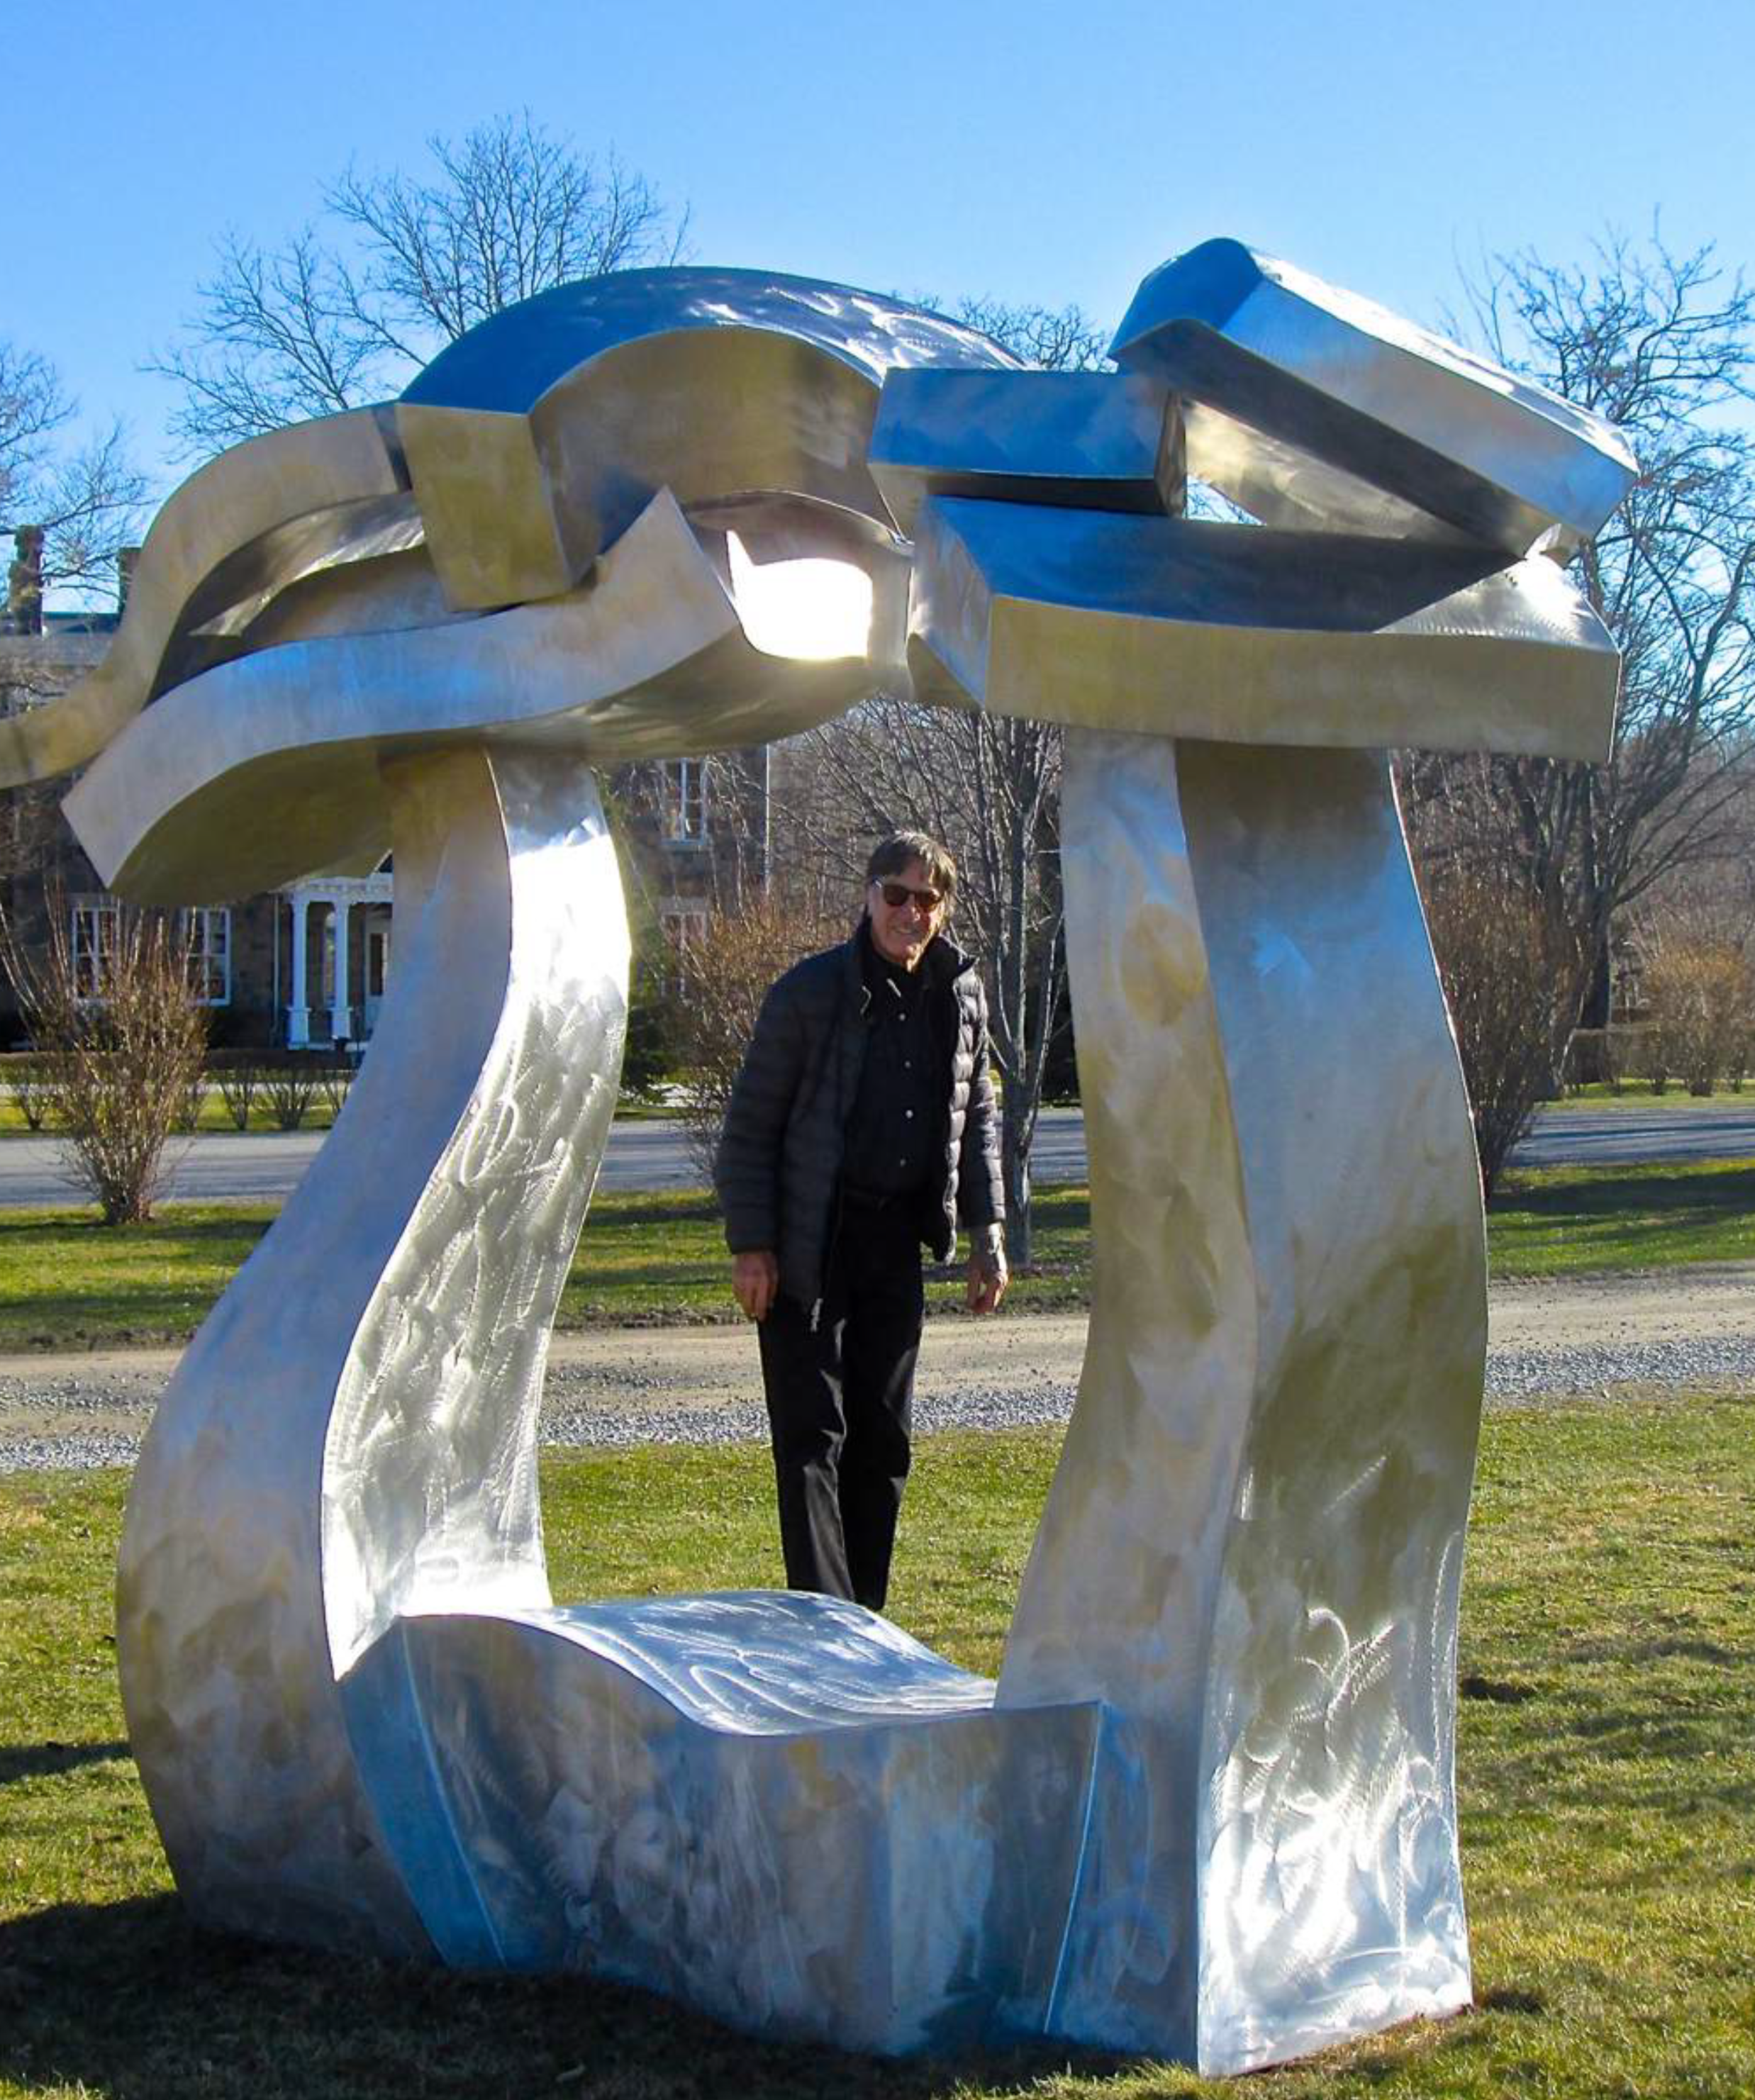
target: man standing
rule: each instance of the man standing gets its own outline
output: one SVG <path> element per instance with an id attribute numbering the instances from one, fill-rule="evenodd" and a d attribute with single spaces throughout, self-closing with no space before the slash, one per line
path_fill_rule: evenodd
<path id="1" fill-rule="evenodd" d="M 896 832 L 877 846 L 869 861 L 864 915 L 850 941 L 798 964 L 769 990 L 731 1099 L 714 1169 L 740 1307 L 758 1323 L 788 1584 L 882 1608 L 910 1449 L 911 1395 L 922 1323 L 922 1243 L 942 1261 L 953 1251 L 959 1213 L 971 1232 L 967 1303 L 979 1314 L 996 1310 L 1006 1289 L 1001 1181 L 984 991 L 975 964 L 945 937 L 957 879 L 951 855 L 924 833 Z"/>

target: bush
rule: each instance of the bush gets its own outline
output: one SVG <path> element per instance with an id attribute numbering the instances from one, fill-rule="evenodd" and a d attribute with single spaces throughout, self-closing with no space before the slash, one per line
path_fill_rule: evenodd
<path id="1" fill-rule="evenodd" d="M 267 1066 L 263 1074 L 262 1089 L 272 1120 L 281 1132 L 295 1132 L 300 1127 L 315 1097 L 320 1077 L 316 1059 L 294 1054 Z"/>
<path id="2" fill-rule="evenodd" d="M 55 1113 L 55 1101 L 53 1077 L 49 1061 L 37 1052 L 16 1052 L 5 1060 L 5 1079 L 10 1094 L 29 1130 L 39 1133 Z"/>
<path id="3" fill-rule="evenodd" d="M 332 1121 L 339 1117 L 357 1072 L 357 1065 L 351 1057 L 334 1051 L 318 1065 L 317 1087 L 330 1110 Z"/>
<path id="4" fill-rule="evenodd" d="M 676 1002 L 655 971 L 637 965 L 633 977 L 621 1072 L 621 1086 L 625 1093 L 648 1101 L 659 1096 L 677 1070 Z"/>
<path id="5" fill-rule="evenodd" d="M 206 1012 L 189 998 L 187 955 L 160 915 L 122 914 L 95 984 L 79 973 L 69 945 L 66 910 L 51 909 L 51 944 L 42 957 L 27 957 L 8 934 L 3 944 L 5 967 L 42 1057 L 67 1146 L 73 1177 L 99 1204 L 105 1224 L 135 1224 L 148 1218 L 161 1183 L 164 1148 L 201 1078 L 206 1048 Z"/>
<path id="6" fill-rule="evenodd" d="M 1529 1125 L 1536 1105 L 1558 1091 L 1580 1003 L 1584 964 L 1572 929 L 1546 913 L 1512 873 L 1445 862 L 1426 871 L 1422 882 L 1429 926 L 1450 1009 L 1470 1101 L 1484 1192 L 1490 1198 L 1505 1164 Z"/>
<path id="7" fill-rule="evenodd" d="M 847 925 L 792 911 L 774 900 L 758 898 L 734 911 L 713 911 L 704 923 L 701 936 L 679 955 L 674 1013 L 674 1035 L 687 1074 L 683 1083 L 692 1154 L 710 1178 L 727 1107 L 764 996 L 774 980 L 801 957 L 846 938 Z"/>
<path id="8" fill-rule="evenodd" d="M 1755 977 L 1741 949 L 1728 940 L 1673 935 L 1652 940 L 1643 973 L 1643 993 L 1651 1010 L 1647 1071 L 1654 1092 L 1661 1093 L 1672 1074 L 1695 1096 L 1710 1095 L 1721 1079 L 1735 1073 L 1740 1084 L 1747 1062 L 1749 1034 L 1755 1023 Z"/>
<path id="9" fill-rule="evenodd" d="M 209 1070 L 233 1126 L 241 1132 L 248 1130 L 252 1110 L 263 1078 L 262 1058 L 255 1052 L 249 1050 L 230 1050 L 217 1053 L 210 1059 Z"/>

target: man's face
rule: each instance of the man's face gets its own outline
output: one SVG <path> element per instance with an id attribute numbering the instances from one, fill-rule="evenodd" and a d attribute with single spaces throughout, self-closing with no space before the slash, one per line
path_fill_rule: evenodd
<path id="1" fill-rule="evenodd" d="M 923 863 L 917 858 L 900 875 L 883 876 L 869 885 L 868 900 L 873 944 L 881 956 L 896 966 L 913 971 L 943 922 L 945 911 L 942 899 L 929 907 L 922 899 L 939 895 Z M 907 893 L 900 903 L 891 903 L 888 895 L 899 889 Z"/>

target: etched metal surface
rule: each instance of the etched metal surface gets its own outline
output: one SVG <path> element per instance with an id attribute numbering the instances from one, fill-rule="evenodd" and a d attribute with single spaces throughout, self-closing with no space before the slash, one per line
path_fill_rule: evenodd
<path id="1" fill-rule="evenodd" d="M 824 1598 L 755 1593 L 465 1617 L 407 1617 L 344 1688 L 369 1765 L 382 1755 L 388 1838 L 440 1950 L 459 1965 L 580 1970 L 665 1988 L 746 2028 L 890 2052 L 1041 2031 L 1060 1952 L 1059 1930 L 1076 1868 L 1098 1710 L 1090 1705 L 997 1715 L 990 1683 L 954 1670 L 863 1608 Z M 420 1794 L 397 1779 L 411 1738 L 425 1743 Z"/>
<path id="2" fill-rule="evenodd" d="M 130 1497 L 119 1586 L 119 1645 L 130 1740 L 180 1887 L 201 1915 L 249 1930 L 418 1948 L 426 1939 L 384 1848 L 347 1740 L 335 1679 L 395 1612 L 467 1599 L 473 1604 L 546 1603 L 534 1471 L 534 1427 L 550 1326 L 608 1132 L 624 1027 L 627 942 L 616 859 L 588 773 L 531 754 L 456 753 L 392 770 L 399 915 L 396 991 L 335 1134 L 182 1361 L 155 1418 Z"/>
<path id="3" fill-rule="evenodd" d="M 638 272 L 542 296 L 455 345 L 397 405 L 230 454 L 168 505 L 111 667 L 0 746 L 0 775 L 20 778 L 96 757 L 67 808 L 101 873 L 135 896 L 198 901 L 396 849 L 397 961 L 373 1049 L 334 1138 L 184 1358 L 138 1470 L 123 1543 L 118 1641 L 134 1749 L 181 1889 L 202 1917 L 245 1930 L 482 1965 L 588 1970 L 666 1989 L 745 2027 L 894 2052 L 1041 2033 L 1240 2071 L 1468 1998 L 1452 1771 L 1456 1614 L 1484 1351 L 1484 1240 L 1466 1102 L 1381 750 L 1386 741 L 1600 755 L 1613 724 L 1614 651 L 1553 563 L 1518 558 L 1600 523 L 1629 468 L 1613 434 L 1374 309 L 1222 242 L 1148 279 L 1116 345 L 1130 375 L 1032 376 L 966 328 L 842 287 L 728 271 Z M 621 1055 L 628 934 L 590 765 L 756 743 L 904 682 L 904 647 L 922 698 L 1069 724 L 1061 836 L 1091 1173 L 1094 1276 L 1088 1361 L 997 1685 L 961 1672 L 857 1605 L 757 1594 L 556 1608 L 543 1568 L 533 1448 L 546 1338 L 600 1155 Z M 776 564 L 834 562 L 836 620 L 789 629 Z M 1193 465 L 1285 531 L 1183 518 L 1183 436 Z"/>
<path id="4" fill-rule="evenodd" d="M 1415 2012 L 1453 2010 L 1470 1996 L 1451 1771 L 1457 1594 L 1486 1348 L 1485 1256 L 1466 1099 L 1381 755 L 1293 752 L 1081 733 L 1069 737 L 1063 820 L 1082 849 L 1067 861 L 1069 945 L 1086 1092 L 1094 1264 L 1091 1334 L 1077 1406 L 1025 1581 L 1000 1683 L 1001 1705 L 1094 1698 L 1138 1723 L 1133 1779 L 1145 1843 L 1084 1891 L 1070 1922 L 1064 2031 L 1144 2048 L 1192 1998 L 1199 2060 L 1208 2071 L 1243 2070 Z M 1140 1935 L 1133 1921 L 1158 1886 L 1181 1892 L 1181 1937 Z"/>

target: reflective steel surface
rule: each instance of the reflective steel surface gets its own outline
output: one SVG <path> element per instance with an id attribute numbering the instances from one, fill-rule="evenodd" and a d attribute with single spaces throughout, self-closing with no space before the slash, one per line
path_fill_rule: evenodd
<path id="1" fill-rule="evenodd" d="M 409 508 L 406 472 L 382 411 L 365 409 L 275 432 L 235 448 L 208 463 L 171 496 L 155 518 L 136 562 L 124 615 L 114 643 L 99 668 L 60 699 L 0 721 L 0 784 L 55 776 L 86 761 L 149 699 L 170 655 L 198 629 L 262 590 L 320 569 Z"/>
<path id="2" fill-rule="evenodd" d="M 846 287 L 749 271 L 665 269 L 624 272 L 554 289 L 490 319 L 437 356 L 404 394 L 396 417 L 436 564 L 453 604 L 488 607 L 568 589 L 662 487 L 683 502 L 746 491 L 789 491 L 887 522 L 866 460 L 877 382 L 895 368 L 1010 366 L 1015 363 L 987 338 L 946 318 Z"/>
<path id="3" fill-rule="evenodd" d="M 343 1688 L 368 1770 L 381 1766 L 388 1838 L 441 1952 L 458 1965 L 578 1970 L 661 1988 L 746 2028 L 888 2052 L 959 2045 L 1043 2027 L 1080 1845 L 1099 1710 L 1088 1705 L 996 1715 L 989 1683 L 954 1670 L 864 1608 L 824 1598 L 756 1593 L 465 1617 L 405 1617 Z M 418 1791 L 404 1778 L 413 1740 L 422 1743 Z"/>
<path id="4" fill-rule="evenodd" d="M 1069 736 L 1064 792 L 1069 932 L 1090 1162 L 1094 1271 L 1090 1340 L 1077 1405 L 1023 1586 L 1000 1682 L 1001 1706 L 1095 1699 L 1138 1726 L 1114 1781 L 1132 1821 L 1074 1908 L 1056 2027 L 1111 2046 L 1153 2047 L 1176 2031 L 1206 2071 L 1245 2070 L 1415 2013 L 1452 2010 L 1470 1997 L 1451 1770 L 1456 1605 L 1486 1349 L 1485 1253 L 1467 1102 L 1381 756 L 1285 752 L 1079 732 Z"/>
<path id="5" fill-rule="evenodd" d="M 742 746 L 814 725 L 863 698 L 884 670 L 900 671 L 903 582 L 858 547 L 836 541 L 836 556 L 879 573 L 873 624 L 850 639 L 850 655 L 826 661 L 796 661 L 752 646 L 740 621 L 735 595 L 667 492 L 603 558 L 590 588 L 487 617 L 299 638 L 290 619 L 281 620 L 273 645 L 210 672 L 162 696 L 107 748 L 66 799 L 67 813 L 103 879 L 146 901 L 228 898 L 350 859 L 373 866 L 389 847 L 391 825 L 384 761 L 406 751 L 517 742 L 608 763 Z M 302 624 L 326 625 L 322 601 L 309 598 Z M 386 563 L 396 602 L 405 589 L 400 566 Z M 277 813 L 272 826 L 251 820 L 265 806 Z"/>
<path id="6" fill-rule="evenodd" d="M 921 504 L 929 494 L 1010 498 L 1109 510 L 1156 512 L 1181 507 L 1184 476 L 1182 405 L 1155 381 L 1097 373 L 991 373 L 915 368 L 900 370 L 886 377 L 869 451 L 872 472 L 900 530 L 913 536 Z"/>
<path id="7" fill-rule="evenodd" d="M 1534 558 L 1507 568 L 1483 550 L 1346 535 L 1306 534 L 1179 518 L 1141 518 L 948 497 L 928 500 L 919 514 L 908 658 L 917 698 L 1088 726 L 1268 744 L 1495 749 L 1602 761 L 1611 745 L 1620 661 L 1602 621 L 1553 562 Z"/>
<path id="8" fill-rule="evenodd" d="M 535 1485 L 535 1422 L 550 1324 L 608 1128 L 625 1023 L 627 942 L 617 862 L 590 776 L 575 761 L 517 752 L 444 753 L 390 769 L 399 904 L 396 992 L 333 1138 L 184 1357 L 159 1409 L 130 1492 L 120 1573 L 118 1641 L 131 1742 L 180 1887 L 200 1916 L 247 1930 L 416 1950 L 427 1944 L 350 1748 L 336 1679 L 398 1612 L 454 1602 L 546 1603 Z"/>
<path id="9" fill-rule="evenodd" d="M 118 1647 L 132 1742 L 180 1889 L 201 1917 L 243 1930 L 489 1967 L 579 1969 L 667 1990 L 748 2029 L 895 2053 L 1043 2034 L 1236 2072 L 1466 2001 L 1470 1986 L 1452 1776 L 1457 1604 L 1485 1349 L 1484 1240 L 1467 1105 L 1381 749 L 1390 741 L 1600 757 L 1613 724 L 1615 655 L 1549 551 L 1601 523 L 1629 468 L 1613 434 L 1347 295 L 1218 242 L 1149 279 L 1117 341 L 1126 375 L 1031 375 L 967 329 L 846 288 L 732 271 L 639 271 L 529 301 L 445 352 L 397 405 L 228 454 L 167 505 L 112 661 L 65 704 L 24 718 L 0 754 L 10 778 L 93 761 L 66 808 L 104 878 L 134 897 L 199 902 L 396 851 L 397 961 L 373 1048 L 336 1133 L 184 1358 L 136 1473 L 122 1551 Z M 625 1026 L 628 931 L 590 766 L 760 743 L 904 680 L 926 699 L 1069 724 L 1061 834 L 1093 1196 L 1094 1300 L 1085 1376 L 996 1687 L 852 1604 L 759 1593 L 557 1608 L 544 1571 L 533 1449 L 544 1349 L 607 1132 Z M 1275 529 L 1196 523 L 1182 516 L 1187 458 Z"/>
<path id="10" fill-rule="evenodd" d="M 1544 541 L 1559 552 L 1594 534 L 1631 487 L 1637 467 L 1620 434 L 1588 412 L 1359 297 L 1231 240 L 1212 240 L 1167 263 L 1145 280 L 1116 333 L 1111 354 L 1125 368 L 1156 377 L 1213 412 L 1189 421 L 1190 470 L 1269 523 L 1465 537 L 1520 556 Z"/>

